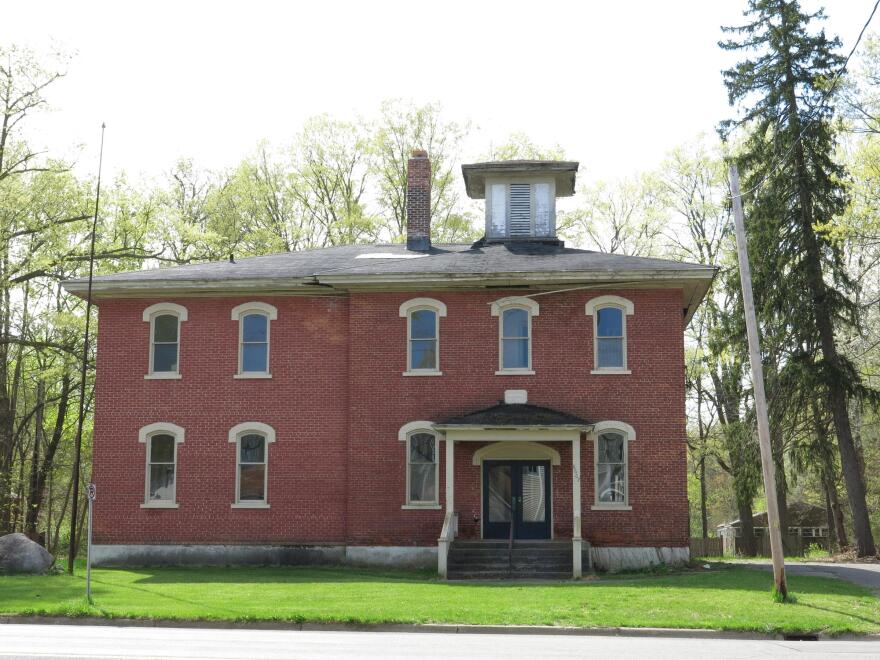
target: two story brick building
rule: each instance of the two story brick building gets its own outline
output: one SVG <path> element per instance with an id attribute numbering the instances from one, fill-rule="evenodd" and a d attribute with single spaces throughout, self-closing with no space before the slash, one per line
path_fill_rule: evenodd
<path id="1" fill-rule="evenodd" d="M 474 244 L 433 245 L 430 234 L 430 164 L 425 152 L 415 152 L 409 164 L 407 244 L 346 246 L 96 277 L 92 291 L 99 313 L 93 475 L 98 491 L 94 520 L 95 560 L 103 564 L 352 562 L 391 565 L 436 565 L 441 575 L 575 575 L 591 561 L 601 568 L 683 562 L 688 556 L 683 330 L 715 275 L 711 267 L 567 248 L 555 235 L 555 200 L 573 194 L 577 162 L 507 161 L 463 166 L 467 194 L 486 201 L 485 236 Z M 85 296 L 86 281 L 67 281 L 66 289 Z"/>

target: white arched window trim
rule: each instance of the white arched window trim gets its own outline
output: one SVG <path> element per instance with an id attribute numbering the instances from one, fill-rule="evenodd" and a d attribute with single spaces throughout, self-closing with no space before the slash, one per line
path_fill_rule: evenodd
<path id="1" fill-rule="evenodd" d="M 593 298 L 586 303 L 585 310 L 586 315 L 591 316 L 593 320 L 593 368 L 590 374 L 630 374 L 632 370 L 628 369 L 628 325 L 626 317 L 634 315 L 634 304 L 628 299 L 613 295 L 604 295 Z M 611 368 L 598 368 L 598 310 L 611 307 L 617 308 L 623 311 L 623 320 L 622 325 L 623 337 L 622 344 L 623 366 Z"/>
<path id="2" fill-rule="evenodd" d="M 406 376 L 441 376 L 440 363 L 440 317 L 447 317 L 447 307 L 443 302 L 432 298 L 421 297 L 404 301 L 399 308 L 399 316 L 406 318 L 407 331 L 406 352 L 406 371 L 402 374 Z M 436 353 L 436 369 L 412 369 L 411 328 L 411 316 L 413 312 L 427 309 L 436 312 L 437 321 L 435 329 Z"/>
<path id="3" fill-rule="evenodd" d="M 188 320 L 188 311 L 186 307 L 178 304 L 167 302 L 162 302 L 151 305 L 144 310 L 142 315 L 143 321 L 149 323 L 148 360 L 148 373 L 143 377 L 147 379 L 180 379 L 181 349 L 181 323 Z M 154 321 L 159 315 L 172 315 L 178 318 L 177 339 L 177 358 L 178 370 L 174 372 L 153 372 Z"/>
<path id="4" fill-rule="evenodd" d="M 539 315 L 539 304 L 531 298 L 519 296 L 513 296 L 500 299 L 491 303 L 491 315 L 499 318 L 498 329 L 498 369 L 494 375 L 534 375 L 533 364 L 532 318 Z M 511 368 L 505 369 L 503 363 L 503 313 L 510 309 L 525 309 L 528 313 L 528 364 L 526 368 Z"/>
<path id="5" fill-rule="evenodd" d="M 277 308 L 270 304 L 256 301 L 252 301 L 235 306 L 231 311 L 231 320 L 236 321 L 238 325 L 237 370 L 234 379 L 250 379 L 271 378 L 270 360 L 271 352 L 271 321 L 277 320 Z M 266 351 L 266 372 L 243 372 L 243 321 L 244 317 L 251 314 L 261 314 L 267 318 Z"/>
<path id="6" fill-rule="evenodd" d="M 243 422 L 232 427 L 228 433 L 228 442 L 235 444 L 235 497 L 231 508 L 262 509 L 270 508 L 268 500 L 268 485 L 269 463 L 270 456 L 269 445 L 275 442 L 276 436 L 274 428 L 264 423 L 258 422 Z M 240 442 L 242 437 L 249 434 L 257 434 L 265 437 L 265 458 L 264 497 L 263 501 L 239 501 L 240 487 Z"/>
<path id="7" fill-rule="evenodd" d="M 179 507 L 176 501 L 177 467 L 177 445 L 184 442 L 185 432 L 183 428 L 170 422 L 157 422 L 139 428 L 138 441 L 145 445 L 145 468 L 144 501 L 139 507 L 144 508 L 175 509 Z M 150 439 L 156 435 L 171 435 L 174 439 L 174 467 L 175 471 L 174 480 L 175 484 L 174 495 L 171 501 L 150 501 L 149 497 L 150 477 Z"/>
<path id="8" fill-rule="evenodd" d="M 596 423 L 590 432 L 589 437 L 593 443 L 593 464 L 594 502 L 590 510 L 607 510 L 628 511 L 632 510 L 629 483 L 630 468 L 629 453 L 630 442 L 636 439 L 635 429 L 630 425 L 622 421 L 610 420 Z M 599 437 L 605 432 L 615 432 L 621 434 L 624 439 L 623 443 L 624 477 L 626 500 L 622 503 L 599 502 L 599 479 L 598 474 L 599 460 Z"/>
<path id="9" fill-rule="evenodd" d="M 439 451 L 439 443 L 442 435 L 434 429 L 434 422 L 419 420 L 405 424 L 398 430 L 398 440 L 404 443 L 406 473 L 405 486 L 405 504 L 400 507 L 404 510 L 438 510 L 442 508 L 439 502 L 439 474 L 440 470 Z M 433 436 L 434 440 L 435 474 L 434 490 L 435 494 L 435 502 L 410 502 L 410 481 L 411 477 L 410 460 L 410 438 L 416 434 L 427 434 Z"/>

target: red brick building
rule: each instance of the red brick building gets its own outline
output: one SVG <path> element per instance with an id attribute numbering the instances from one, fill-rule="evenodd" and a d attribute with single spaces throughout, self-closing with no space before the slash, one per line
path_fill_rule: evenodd
<path id="1" fill-rule="evenodd" d="M 496 575 L 502 558 L 507 572 L 579 575 L 588 562 L 606 568 L 684 561 L 688 555 L 683 330 L 715 273 L 710 267 L 567 248 L 555 236 L 555 198 L 573 194 L 577 162 L 514 161 L 463 166 L 468 195 L 486 201 L 486 236 L 471 246 L 430 244 L 430 168 L 423 152 L 410 161 L 407 245 L 350 246 L 97 277 L 93 289 L 99 316 L 93 474 L 98 490 L 94 520 L 95 558 L 98 563 L 287 563 L 322 561 L 437 566 L 440 573 Z M 69 281 L 66 288 L 84 296 L 85 281 Z"/>

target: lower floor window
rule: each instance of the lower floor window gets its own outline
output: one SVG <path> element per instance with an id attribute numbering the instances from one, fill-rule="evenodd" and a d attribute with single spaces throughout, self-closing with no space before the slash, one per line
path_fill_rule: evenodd
<path id="1" fill-rule="evenodd" d="M 174 436 L 167 434 L 156 434 L 149 437 L 147 475 L 147 502 L 175 502 L 175 469 L 176 465 L 175 456 L 176 443 Z"/>
<path id="2" fill-rule="evenodd" d="M 607 432 L 599 435 L 597 446 L 596 491 L 596 502 L 603 503 L 626 504 L 627 500 L 626 453 L 626 442 L 623 434 L 615 432 Z"/>
<path id="3" fill-rule="evenodd" d="M 266 487 L 267 483 L 266 476 L 267 459 L 266 438 L 259 434 L 245 434 L 240 437 L 238 451 L 237 502 L 266 502 Z"/>
<path id="4" fill-rule="evenodd" d="M 436 449 L 436 439 L 433 434 L 425 433 L 413 433 L 408 439 L 407 463 L 408 473 L 408 504 L 433 504 L 437 502 L 438 479 Z"/>

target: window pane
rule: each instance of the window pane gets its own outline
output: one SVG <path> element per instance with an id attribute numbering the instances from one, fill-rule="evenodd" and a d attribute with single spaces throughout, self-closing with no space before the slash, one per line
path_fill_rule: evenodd
<path id="1" fill-rule="evenodd" d="M 503 184 L 493 184 L 491 187 L 491 210 L 490 233 L 494 236 L 506 236 L 506 186 Z"/>
<path id="2" fill-rule="evenodd" d="M 502 367 L 505 369 L 528 368 L 528 339 L 503 339 L 503 358 Z"/>
<path id="3" fill-rule="evenodd" d="M 435 437 L 429 434 L 416 434 L 410 437 L 410 463 L 434 463 L 435 459 Z"/>
<path id="4" fill-rule="evenodd" d="M 503 312 L 503 337 L 528 337 L 528 312 L 523 309 L 510 309 Z"/>
<path id="5" fill-rule="evenodd" d="M 613 433 L 600 435 L 599 442 L 599 463 L 619 463 L 623 462 L 623 444 L 624 440 L 622 435 Z"/>
<path id="6" fill-rule="evenodd" d="M 242 437 L 240 441 L 240 462 L 245 463 L 260 463 L 264 462 L 265 451 L 265 440 L 263 436 L 254 434 L 250 434 Z"/>
<path id="7" fill-rule="evenodd" d="M 176 372 L 178 368 L 177 358 L 178 346 L 175 342 L 168 344 L 155 344 L 153 356 L 153 372 Z"/>
<path id="8" fill-rule="evenodd" d="M 268 372 L 267 363 L 268 344 L 264 343 L 247 343 L 242 345 L 242 372 Z"/>
<path id="9" fill-rule="evenodd" d="M 436 369 L 436 340 L 431 339 L 429 340 L 415 340 L 411 342 L 411 369 Z"/>
<path id="10" fill-rule="evenodd" d="M 535 228 L 535 232 L 537 236 L 547 236 L 551 235 L 550 219 L 551 215 L 550 210 L 551 203 L 550 184 L 544 183 L 538 183 L 534 185 Z"/>
<path id="11" fill-rule="evenodd" d="M 521 467 L 522 495 L 522 518 L 524 522 L 545 522 L 546 516 L 545 465 L 530 465 Z"/>
<path id="12" fill-rule="evenodd" d="M 159 500 L 173 501 L 174 497 L 174 479 L 175 469 L 173 464 L 150 465 L 149 501 Z"/>
<path id="13" fill-rule="evenodd" d="M 249 314 L 244 317 L 242 321 L 242 340 L 245 342 L 267 342 L 267 334 L 268 320 L 266 316 L 262 314 Z"/>
<path id="14" fill-rule="evenodd" d="M 436 502 L 435 475 L 437 467 L 436 464 L 414 464 L 410 466 L 410 501 L 415 502 Z"/>
<path id="15" fill-rule="evenodd" d="M 160 315 L 154 318 L 154 342 L 176 342 L 178 339 L 178 318 L 173 315 Z"/>
<path id="16" fill-rule="evenodd" d="M 245 501 L 264 500 L 265 469 L 265 465 L 240 465 L 239 493 L 239 501 Z"/>
<path id="17" fill-rule="evenodd" d="M 488 468 L 488 522 L 509 522 L 511 518 L 512 498 L 511 465 L 493 465 Z"/>
<path id="18" fill-rule="evenodd" d="M 626 502 L 625 487 L 624 466 L 619 464 L 600 464 L 598 467 L 598 494 L 600 502 L 611 502 L 622 503 Z"/>
<path id="19" fill-rule="evenodd" d="M 618 367 L 622 368 L 624 366 L 623 353 L 623 338 L 599 338 L 597 341 L 597 368 Z"/>
<path id="20" fill-rule="evenodd" d="M 174 436 L 163 434 L 161 435 L 155 435 L 150 438 L 150 462 L 155 463 L 174 463 Z"/>
<path id="21" fill-rule="evenodd" d="M 608 307 L 597 310 L 597 332 L 599 337 L 621 337 L 623 334 L 623 312 L 620 308 Z"/>
<path id="22" fill-rule="evenodd" d="M 436 337 L 436 313 L 430 310 L 416 310 L 411 315 L 411 324 L 410 337 L 413 339 L 432 339 Z"/>

